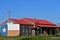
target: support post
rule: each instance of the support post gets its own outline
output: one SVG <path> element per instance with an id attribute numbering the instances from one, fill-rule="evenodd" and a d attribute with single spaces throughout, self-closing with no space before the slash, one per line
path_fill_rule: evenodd
<path id="1" fill-rule="evenodd" d="M 46 27 L 46 31 L 47 33 L 47 29 Z"/>
<path id="2" fill-rule="evenodd" d="M 35 30 L 33 28 L 32 33 L 32 35 L 35 36 Z"/>
<path id="3" fill-rule="evenodd" d="M 47 27 L 46 29 L 46 35 L 47 33 Z"/>
<path id="4" fill-rule="evenodd" d="M 41 36 L 42 34 L 42 27 L 41 29 Z"/>
<path id="5" fill-rule="evenodd" d="M 57 30 L 55 28 L 55 36 L 57 34 Z"/>
<path id="6" fill-rule="evenodd" d="M 50 27 L 50 35 L 52 35 L 52 29 Z"/>

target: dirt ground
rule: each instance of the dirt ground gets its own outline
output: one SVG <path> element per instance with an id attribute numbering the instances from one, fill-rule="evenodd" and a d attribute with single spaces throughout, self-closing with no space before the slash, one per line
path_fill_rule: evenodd
<path id="1" fill-rule="evenodd" d="M 60 37 L 52 37 L 48 40 L 60 40 Z"/>

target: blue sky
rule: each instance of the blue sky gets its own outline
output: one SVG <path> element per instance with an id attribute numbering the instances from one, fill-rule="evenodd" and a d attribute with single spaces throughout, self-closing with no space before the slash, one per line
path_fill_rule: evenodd
<path id="1" fill-rule="evenodd" d="M 3 21 L 8 19 L 8 12 L 10 9 L 10 14 L 11 18 L 19 19 L 23 18 L 27 18 L 25 17 L 30 18 L 44 19 L 50 21 L 54 23 L 60 23 L 60 0 L 0 0 L 0 23 L 3 22 Z"/>

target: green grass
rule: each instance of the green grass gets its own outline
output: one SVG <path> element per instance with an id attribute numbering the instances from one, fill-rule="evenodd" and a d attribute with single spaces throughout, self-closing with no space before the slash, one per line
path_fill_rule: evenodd
<path id="1" fill-rule="evenodd" d="M 51 35 L 53 36 L 20 36 L 8 37 L 0 37 L 0 40 L 52 40 L 49 38 L 54 37 L 60 37 L 60 35 L 55 35 L 57 36 Z"/>
<path id="2" fill-rule="evenodd" d="M 53 40 L 57 40 L 57 38 L 53 38 L 51 39 L 51 37 L 60 37 L 60 35 L 52 36 L 54 35 L 50 36 L 20 36 L 8 37 L 0 37 L 0 40 Z M 58 38 L 59 40 L 60 40 L 60 38 Z"/>
<path id="3" fill-rule="evenodd" d="M 49 37 L 60 37 L 60 35 L 52 35 Z"/>
<path id="4" fill-rule="evenodd" d="M 46 40 L 50 38 L 47 36 L 16 36 L 14 37 L 0 37 L 0 40 Z"/>

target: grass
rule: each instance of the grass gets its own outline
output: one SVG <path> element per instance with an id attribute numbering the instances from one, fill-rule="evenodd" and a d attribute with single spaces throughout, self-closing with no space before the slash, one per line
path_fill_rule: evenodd
<path id="1" fill-rule="evenodd" d="M 14 37 L 0 37 L 0 40 L 46 40 L 50 38 L 47 36 L 16 36 Z"/>
<path id="2" fill-rule="evenodd" d="M 56 37 L 60 37 L 60 35 L 56 35 L 54 36 L 53 34 L 52 36 L 14 36 L 14 37 L 0 37 L 0 40 L 53 40 L 53 39 L 51 39 L 51 37 L 53 38 L 53 37 L 55 37 L 54 40 L 57 40 L 57 38 Z M 60 38 L 59 39 L 60 40 Z"/>

